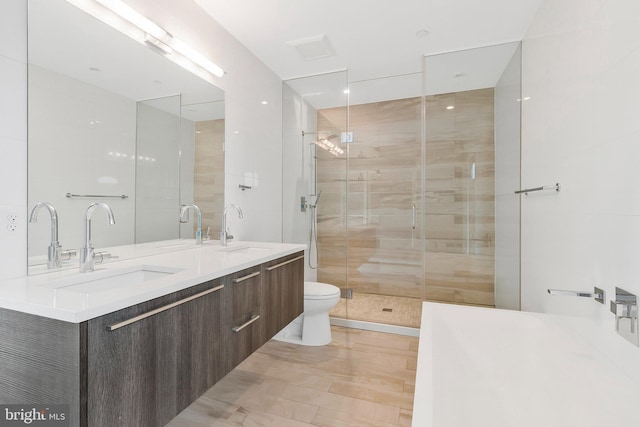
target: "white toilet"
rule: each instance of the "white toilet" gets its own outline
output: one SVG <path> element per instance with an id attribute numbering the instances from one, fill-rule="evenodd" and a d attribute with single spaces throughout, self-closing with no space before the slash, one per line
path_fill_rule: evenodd
<path id="1" fill-rule="evenodd" d="M 304 282 L 304 312 L 275 336 L 274 339 L 281 341 L 311 346 L 321 346 L 331 343 L 331 333 L 329 317 L 329 311 L 339 302 L 340 296 L 340 289 L 336 286 L 324 283 L 314 282 Z"/>

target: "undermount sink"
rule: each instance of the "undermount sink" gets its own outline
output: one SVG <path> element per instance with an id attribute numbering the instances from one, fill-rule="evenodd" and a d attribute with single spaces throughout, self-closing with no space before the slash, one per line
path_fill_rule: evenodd
<path id="1" fill-rule="evenodd" d="M 98 271 L 87 273 L 79 273 L 74 276 L 47 283 L 40 284 L 38 286 L 47 288 L 87 294 L 95 293 L 118 288 L 135 286 L 149 281 L 167 276 L 182 271 L 182 269 L 161 266 L 141 265 L 115 270 Z"/>
<path id="2" fill-rule="evenodd" d="M 171 243 L 167 243 L 157 247 L 163 249 L 172 249 L 197 248 L 208 245 L 210 245 L 215 241 L 209 240 L 202 241 L 202 245 L 197 245 L 194 239 L 190 239 L 189 241 L 180 241 Z"/>
<path id="3" fill-rule="evenodd" d="M 232 252 L 252 253 L 250 252 L 257 253 L 263 253 L 267 252 L 271 250 L 272 249 L 264 247 L 248 246 L 233 246 L 229 247 L 225 247 L 222 251 L 230 253 L 228 252 L 234 253 Z"/>

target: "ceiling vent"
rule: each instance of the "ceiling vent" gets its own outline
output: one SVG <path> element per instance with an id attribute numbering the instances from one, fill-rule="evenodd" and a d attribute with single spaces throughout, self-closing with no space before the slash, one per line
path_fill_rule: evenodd
<path id="1" fill-rule="evenodd" d="M 318 35 L 304 38 L 287 42 L 288 45 L 295 47 L 305 60 L 311 60 L 334 56 L 334 51 L 328 39 L 325 34 L 320 34 Z"/>

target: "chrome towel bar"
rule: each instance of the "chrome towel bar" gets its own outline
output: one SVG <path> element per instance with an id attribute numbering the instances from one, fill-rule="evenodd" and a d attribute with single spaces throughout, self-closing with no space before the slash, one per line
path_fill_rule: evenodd
<path id="1" fill-rule="evenodd" d="M 559 183 L 557 183 L 553 185 L 547 185 L 533 188 L 529 188 L 521 190 L 518 190 L 513 193 L 518 194 L 522 194 L 523 192 L 526 196 L 529 192 L 533 192 L 547 190 L 554 190 L 559 193 L 561 187 Z"/>
<path id="2" fill-rule="evenodd" d="M 69 193 L 66 193 L 66 197 L 69 198 L 108 198 L 127 199 L 128 197 L 129 196 L 122 194 L 124 195 L 81 195 Z"/>

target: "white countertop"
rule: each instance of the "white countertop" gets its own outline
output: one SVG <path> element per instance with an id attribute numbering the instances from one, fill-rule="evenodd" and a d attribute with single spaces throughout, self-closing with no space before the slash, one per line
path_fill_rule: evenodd
<path id="1" fill-rule="evenodd" d="M 640 386 L 628 378 L 596 349 L 571 330 L 565 317 L 554 315 L 432 303 L 423 303 L 412 426 L 418 427 L 447 427 L 452 426 L 497 427 L 614 426 L 635 425 L 637 404 L 640 400 Z"/>
<path id="2" fill-rule="evenodd" d="M 304 250 L 306 245 L 274 243 L 232 241 L 226 249 L 212 241 L 198 247 L 192 239 L 149 243 L 118 248 L 114 255 L 122 254 L 127 260 L 95 264 L 95 272 L 81 273 L 75 268 L 7 280 L 0 283 L 0 308 L 8 309 L 70 322 L 77 323 L 199 284 L 262 263 Z M 51 287 L 67 281 L 84 280 L 109 276 L 115 273 L 140 268 L 140 266 L 153 267 L 175 272 L 131 286 L 109 286 L 104 289 L 83 292 L 79 286 Z"/>

